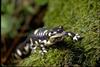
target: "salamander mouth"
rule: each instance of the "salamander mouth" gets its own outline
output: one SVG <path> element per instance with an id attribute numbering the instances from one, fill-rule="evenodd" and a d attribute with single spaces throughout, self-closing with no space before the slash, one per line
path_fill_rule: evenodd
<path id="1" fill-rule="evenodd" d="M 54 43 L 64 40 L 63 39 L 62 35 L 61 37 L 59 37 L 51 38 L 50 41 Z"/>
<path id="2" fill-rule="evenodd" d="M 63 37 L 59 37 L 55 38 L 55 40 L 61 40 L 62 38 Z"/>
<path id="3" fill-rule="evenodd" d="M 55 43 L 63 40 L 63 39 L 65 35 L 64 33 L 59 33 L 61 34 L 57 34 L 50 37 L 50 41 L 53 43 Z"/>

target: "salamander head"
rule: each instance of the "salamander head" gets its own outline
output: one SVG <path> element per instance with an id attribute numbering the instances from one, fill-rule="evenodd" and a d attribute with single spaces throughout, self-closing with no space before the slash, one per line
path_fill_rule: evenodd
<path id="1" fill-rule="evenodd" d="M 50 41 L 55 43 L 56 42 L 62 41 L 64 37 L 66 34 L 66 33 L 63 28 L 62 26 L 59 26 L 54 28 L 49 32 L 49 36 L 50 38 L 49 39 Z"/>

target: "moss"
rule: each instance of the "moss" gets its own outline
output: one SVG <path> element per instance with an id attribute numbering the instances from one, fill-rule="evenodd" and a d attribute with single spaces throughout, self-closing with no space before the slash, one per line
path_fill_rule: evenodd
<path id="1" fill-rule="evenodd" d="M 53 65 L 51 66 L 56 66 L 56 67 L 60 66 L 64 66 L 68 64 L 71 65 L 77 64 L 83 66 L 83 67 L 88 66 L 95 66 L 100 58 L 100 43 L 99 45 L 100 39 L 99 41 L 100 33 L 100 25 L 99 27 L 100 19 L 100 13 L 99 15 L 100 8 L 99 10 L 100 4 L 99 6 L 100 1 L 98 0 L 49 0 L 48 3 L 48 10 L 44 19 L 45 25 L 46 27 L 51 28 L 59 25 L 63 25 L 66 31 L 71 31 L 77 33 L 78 33 L 84 38 L 80 41 L 75 43 L 66 38 L 65 41 L 67 43 L 63 44 L 61 43 L 52 48 L 53 47 L 49 47 L 48 49 L 48 53 L 44 56 L 41 56 L 41 55 L 37 53 L 38 54 L 33 54 L 21 61 L 19 65 L 28 66 L 45 66 L 47 67 Z"/>

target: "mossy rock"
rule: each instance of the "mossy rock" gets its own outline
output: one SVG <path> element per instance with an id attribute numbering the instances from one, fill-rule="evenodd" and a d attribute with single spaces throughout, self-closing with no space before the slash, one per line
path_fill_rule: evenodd
<path id="1" fill-rule="evenodd" d="M 73 65 L 71 66 L 79 65 L 84 67 L 88 66 L 92 66 L 93 67 L 99 64 L 100 63 L 99 59 L 100 60 L 100 27 L 100 1 L 98 0 L 49 0 L 48 3 L 48 10 L 45 17 L 44 16 L 45 27 L 50 28 L 61 25 L 65 27 L 63 28 L 67 31 L 71 31 L 77 33 L 78 33 L 84 38 L 81 41 L 77 42 L 73 42 L 66 38 L 65 39 L 64 44 L 61 43 L 57 44 L 53 47 L 52 46 L 48 48 L 48 53 L 46 55 L 42 56 L 37 52 L 38 53 L 33 53 L 28 57 L 22 60 L 18 65 L 27 66 L 45 66 L 47 67 L 52 66 L 57 67 L 62 66 Z"/>

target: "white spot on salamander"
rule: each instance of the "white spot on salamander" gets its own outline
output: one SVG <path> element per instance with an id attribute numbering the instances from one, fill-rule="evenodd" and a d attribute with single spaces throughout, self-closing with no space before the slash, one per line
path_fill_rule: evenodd
<path id="1" fill-rule="evenodd" d="M 34 34 L 38 34 L 37 33 L 39 29 L 38 29 L 34 31 Z"/>
<path id="2" fill-rule="evenodd" d="M 77 40 L 81 37 L 77 34 L 73 37 L 73 40 L 79 41 Z"/>
<path id="3" fill-rule="evenodd" d="M 22 55 L 21 51 L 18 49 L 17 48 L 17 53 L 20 57 Z"/>
<path id="4" fill-rule="evenodd" d="M 35 43 L 36 44 L 38 45 L 39 44 L 36 40 Z"/>
<path id="5" fill-rule="evenodd" d="M 76 41 L 78 40 L 76 36 L 75 37 L 74 35 L 73 40 L 77 40 Z"/>
<path id="6" fill-rule="evenodd" d="M 29 51 L 29 44 L 26 44 L 27 45 L 23 48 L 27 51 Z"/>
<path id="7" fill-rule="evenodd" d="M 70 33 L 68 33 L 68 36 L 72 36 L 72 34 Z"/>
<path id="8" fill-rule="evenodd" d="M 50 36 L 51 36 L 51 33 L 47 34 Z"/>
<path id="9" fill-rule="evenodd" d="M 48 32 L 48 30 L 46 30 L 45 29 L 44 34 Z"/>
<path id="10" fill-rule="evenodd" d="M 30 46 L 33 46 L 33 41 L 31 37 L 30 40 Z"/>

